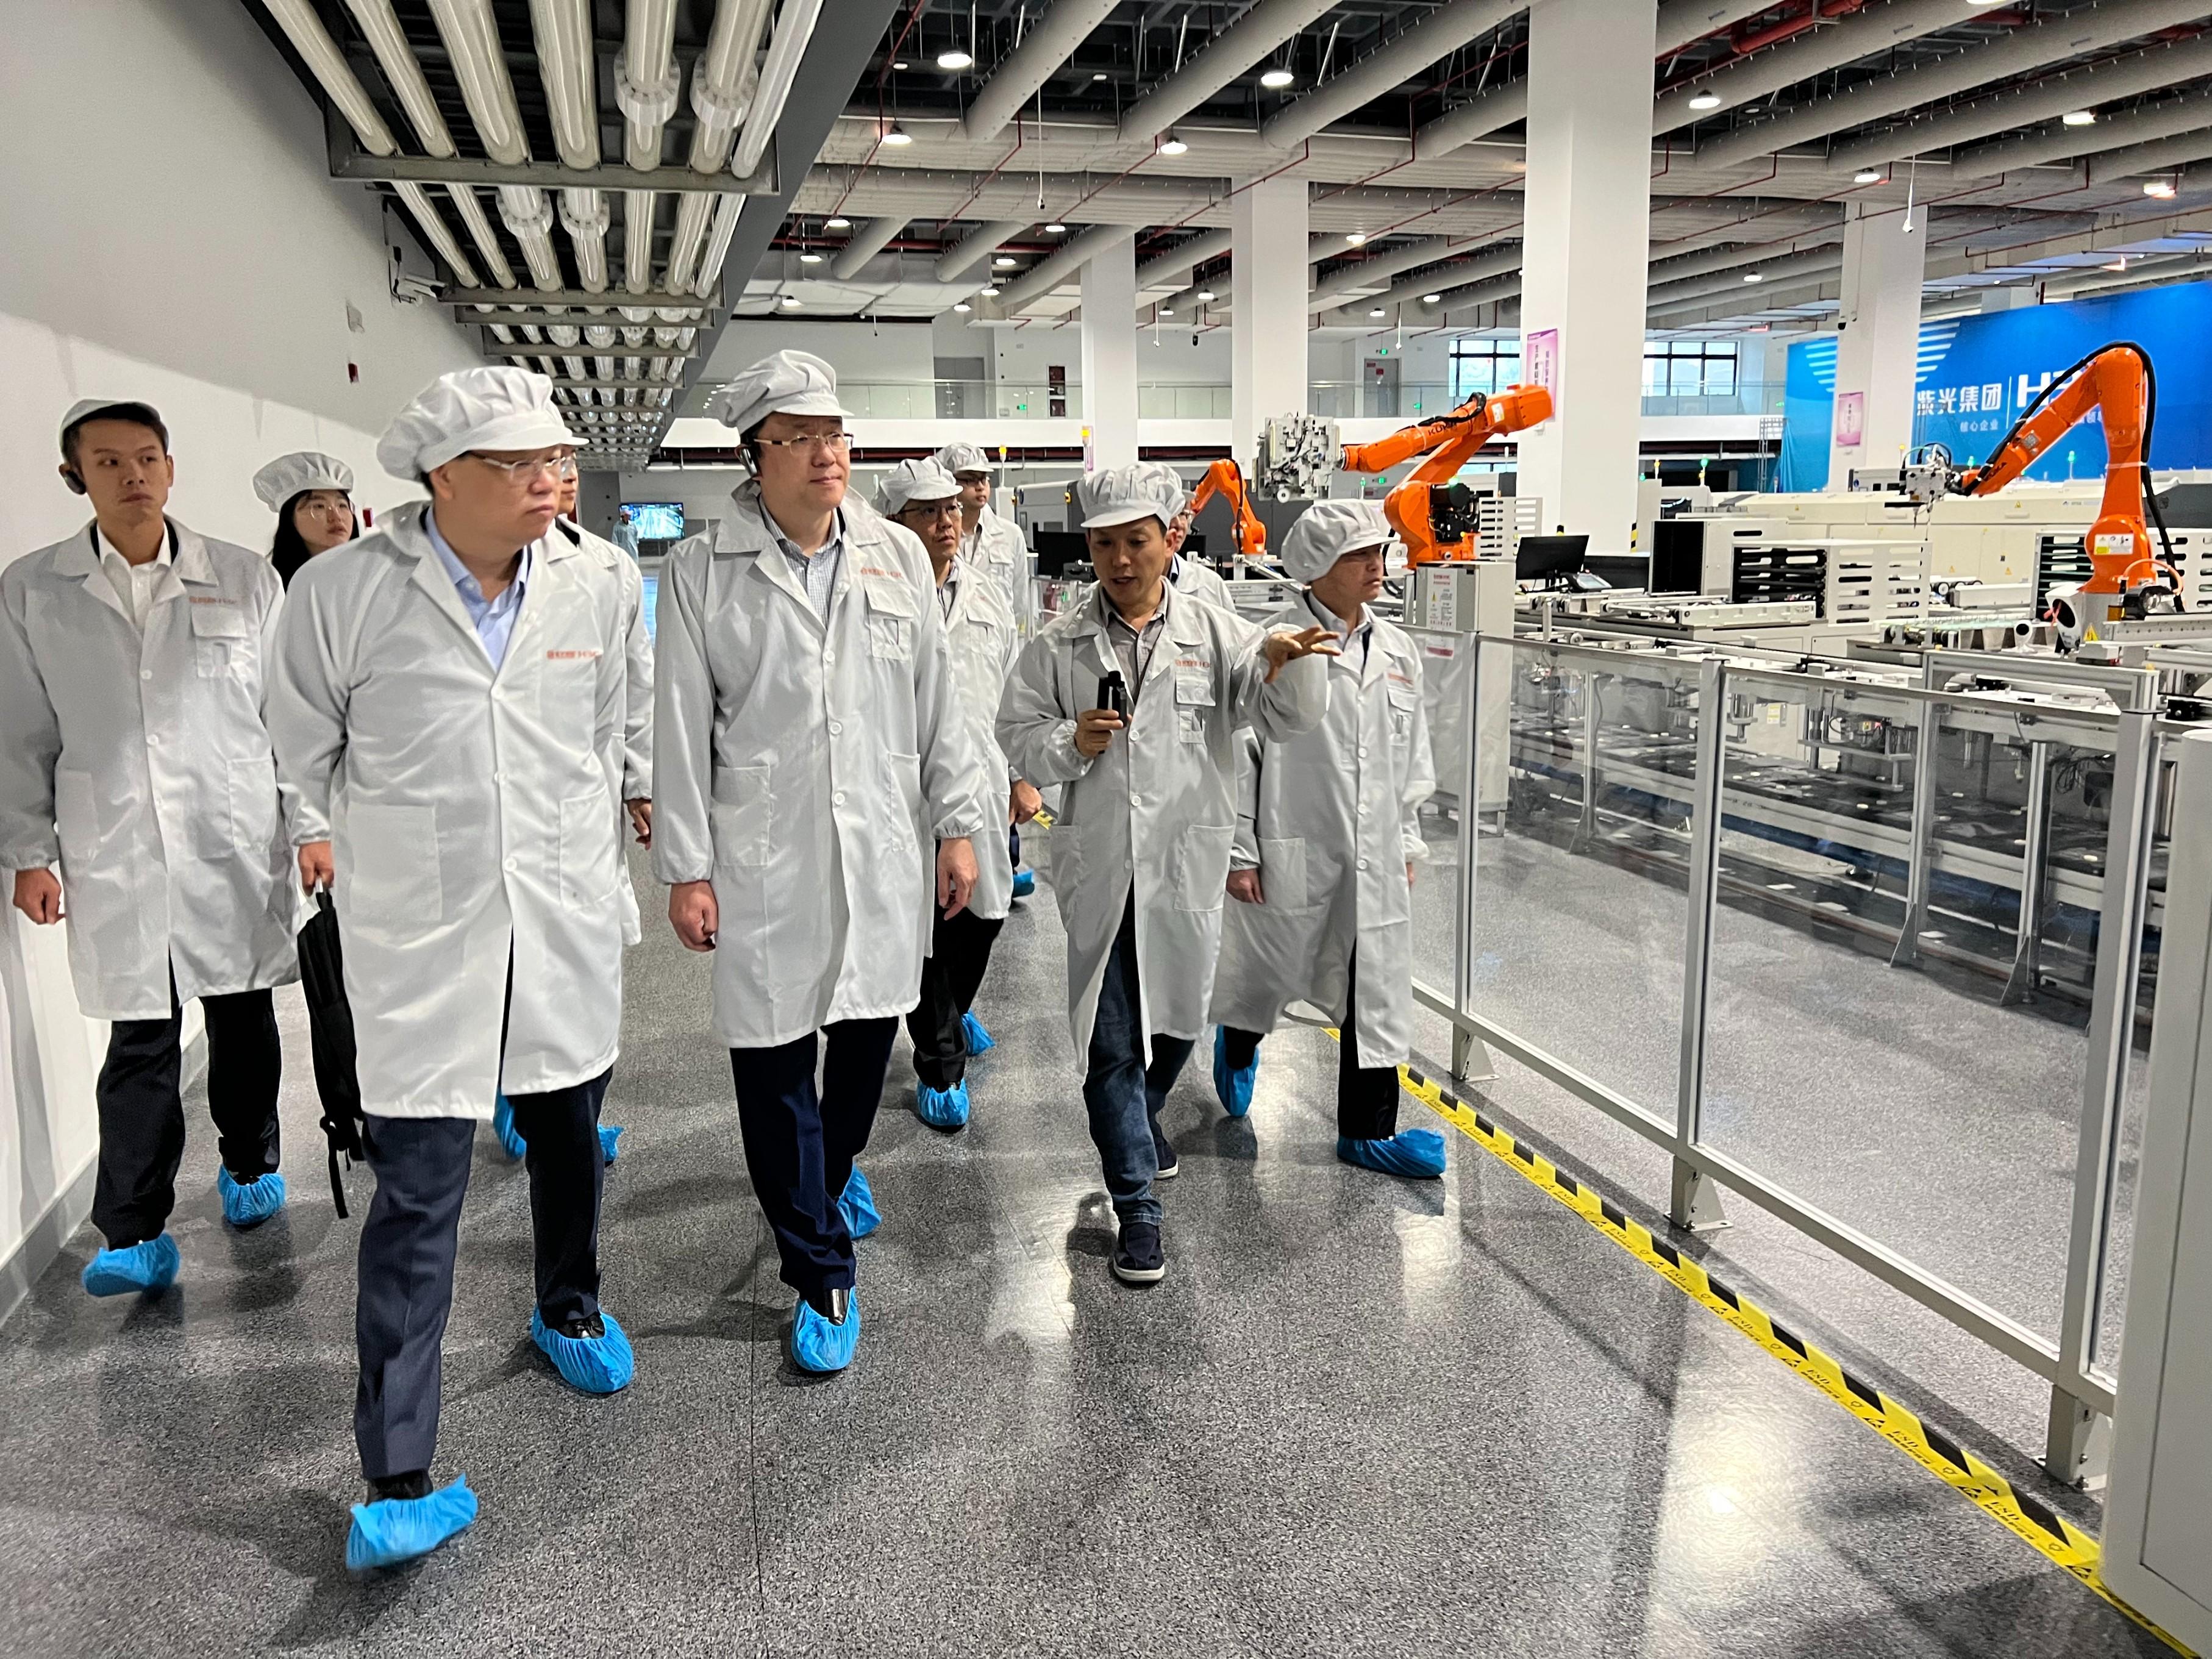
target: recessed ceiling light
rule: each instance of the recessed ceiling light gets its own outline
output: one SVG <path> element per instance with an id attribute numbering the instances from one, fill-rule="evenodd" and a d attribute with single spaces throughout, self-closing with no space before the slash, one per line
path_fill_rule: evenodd
<path id="1" fill-rule="evenodd" d="M 2176 187 L 2172 182 L 2164 179 L 2154 179 L 2145 183 L 2142 186 L 2142 191 L 2145 195 L 2161 199 L 2172 199 L 2176 194 Z"/>
<path id="2" fill-rule="evenodd" d="M 968 313 L 971 312 L 971 307 L 964 301 L 955 302 L 951 309 L 955 313 Z"/>
<path id="3" fill-rule="evenodd" d="M 988 285 L 978 290 L 981 297 L 997 297 L 1002 290 L 996 285 Z"/>
<path id="4" fill-rule="evenodd" d="M 1296 78 L 1293 72 L 1286 68 L 1276 67 L 1265 71 L 1261 77 L 1261 86 L 1271 89 L 1279 89 L 1291 85 Z"/>
<path id="5" fill-rule="evenodd" d="M 1709 111 L 1719 107 L 1723 100 L 1718 94 L 1709 89 L 1695 94 L 1688 100 L 1688 107 L 1695 111 Z"/>
<path id="6" fill-rule="evenodd" d="M 1365 233 L 1362 232 L 1348 233 L 1345 239 L 1348 245 L 1357 246 L 1364 245 L 1367 239 Z"/>
<path id="7" fill-rule="evenodd" d="M 1160 143 L 1158 147 L 1159 153 L 1169 155 L 1180 155 L 1188 152 L 1188 145 L 1170 131 Z"/>
<path id="8" fill-rule="evenodd" d="M 1067 228 L 1064 223 L 1055 222 L 1044 225 L 1043 229 L 1049 234 L 1064 234 Z"/>
<path id="9" fill-rule="evenodd" d="M 1862 185 L 1869 185 L 1881 182 L 1884 175 L 1880 169 L 1863 169 L 1854 175 L 1854 182 Z"/>
<path id="10" fill-rule="evenodd" d="M 2062 118 L 2063 125 L 2069 127 L 2084 127 L 2094 125 L 2098 119 L 2094 111 L 2078 110 L 2065 113 Z"/>
<path id="11" fill-rule="evenodd" d="M 847 229 L 851 228 L 851 220 L 842 215 L 835 215 L 825 221 L 825 229 Z"/>
<path id="12" fill-rule="evenodd" d="M 1369 309 L 1368 314 L 1370 319 L 1382 319 L 1387 314 L 1385 309 L 1380 306 Z"/>
<path id="13" fill-rule="evenodd" d="M 910 144 L 914 140 L 897 123 L 893 123 L 883 134 L 881 143 L 887 146 L 903 146 Z"/>
<path id="14" fill-rule="evenodd" d="M 799 255 L 800 263 L 807 264 L 817 264 L 823 262 L 823 256 L 818 252 L 808 250 Z"/>
<path id="15" fill-rule="evenodd" d="M 1762 273 L 1754 271 L 1745 273 L 1742 277 L 1742 281 L 1747 283 L 1757 283 L 1764 281 Z"/>
<path id="16" fill-rule="evenodd" d="M 937 67 L 945 71 L 958 71 L 972 66 L 974 60 L 971 54 L 956 47 L 939 53 L 935 60 Z"/>
<path id="17" fill-rule="evenodd" d="M 781 297 L 780 304 L 783 309 L 799 308 L 801 303 L 796 295 L 787 294 Z"/>
<path id="18" fill-rule="evenodd" d="M 1441 295 L 1437 293 L 1431 293 L 1422 295 L 1423 303 L 1433 304 L 1440 302 Z"/>
<path id="19" fill-rule="evenodd" d="M 994 268 L 1002 270 L 1013 269 L 1018 262 L 1013 256 L 1000 254 L 994 258 L 993 263 Z"/>

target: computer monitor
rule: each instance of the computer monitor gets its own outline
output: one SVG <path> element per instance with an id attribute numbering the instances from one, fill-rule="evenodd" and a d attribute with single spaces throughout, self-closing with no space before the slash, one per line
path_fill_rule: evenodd
<path id="1" fill-rule="evenodd" d="M 685 522 L 684 507 L 678 501 L 624 503 L 620 509 L 621 516 L 631 527 L 639 540 L 677 541 L 684 538 Z"/>
<path id="2" fill-rule="evenodd" d="M 1090 556 L 1087 538 L 1082 532 L 1038 529 L 1032 533 L 1038 577 L 1048 579 L 1059 576 L 1071 562 L 1086 562 Z"/>
<path id="3" fill-rule="evenodd" d="M 1523 535 L 1516 547 L 1516 579 L 1522 581 L 1540 581 L 1548 586 L 1564 586 L 1568 579 L 1583 568 L 1589 538 L 1587 534 L 1571 535 Z"/>

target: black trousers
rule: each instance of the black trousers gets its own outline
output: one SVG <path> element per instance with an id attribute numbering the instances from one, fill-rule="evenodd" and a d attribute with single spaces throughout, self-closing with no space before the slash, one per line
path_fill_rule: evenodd
<path id="1" fill-rule="evenodd" d="M 755 1193 L 777 1241 L 782 1280 L 805 1297 L 854 1284 L 854 1245 L 836 1205 L 858 1156 L 869 1140 L 899 1022 L 896 1016 L 841 1022 L 776 1047 L 732 1048 L 731 1059 L 744 1153 Z M 815 1084 L 817 1056 L 822 1063 L 821 1085 Z"/>
<path id="2" fill-rule="evenodd" d="M 373 1115 L 368 1118 L 364 1147 L 378 1181 L 359 1245 L 356 1325 L 359 1369 L 355 1431 L 365 1480 L 374 1480 L 428 1468 L 434 1453 L 440 1405 L 442 1335 L 451 1308 L 459 1224 L 470 1176 L 476 1120 L 448 1118 L 409 1119 Z M 598 1312 L 597 1240 L 603 1169 L 597 1126 L 611 1072 L 583 1083 L 552 1091 L 509 1096 L 518 1131 L 525 1137 L 532 1219 L 537 1308 L 547 1326 L 555 1327 Z"/>
<path id="3" fill-rule="evenodd" d="M 1337 1096 L 1339 1133 L 1343 1138 L 1357 1139 L 1387 1139 L 1396 1133 L 1400 1086 L 1396 1066 L 1362 1067 L 1358 1063 L 1358 1047 L 1355 1036 L 1357 1017 L 1357 951 L 1347 963 L 1346 1011 L 1341 1025 Z M 1225 1027 L 1225 1055 L 1231 1067 L 1240 1069 L 1250 1064 L 1261 1040 L 1259 1034 Z"/>
<path id="4" fill-rule="evenodd" d="M 92 1220 L 112 1249 L 125 1248 L 160 1236 L 174 1206 L 174 1183 L 185 1146 L 185 1126 L 180 1094 L 182 1018 L 172 975 L 170 1015 L 165 1019 L 115 1021 L 95 1090 L 100 1141 Z M 270 989 L 201 998 L 206 1024 L 210 1110 L 218 1131 L 218 1157 L 236 1181 L 247 1183 L 277 1168 L 280 1152 L 277 1100 L 281 1075 L 281 1048 Z"/>
<path id="5" fill-rule="evenodd" d="M 914 1050 L 916 1072 L 924 1085 L 948 1091 L 963 1080 L 968 1057 L 963 1018 L 971 1008 L 1004 919 L 983 919 L 965 910 L 948 920 L 940 913 L 934 925 L 931 956 L 924 962 L 920 1000 L 905 1019 Z"/>

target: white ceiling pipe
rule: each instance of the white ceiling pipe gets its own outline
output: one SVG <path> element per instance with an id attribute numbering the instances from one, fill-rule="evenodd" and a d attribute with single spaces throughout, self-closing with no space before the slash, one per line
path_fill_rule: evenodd
<path id="1" fill-rule="evenodd" d="M 1385 44 L 1270 118 L 1259 130 L 1262 141 L 1277 149 L 1292 147 L 1445 58 L 1454 51 L 1527 10 L 1530 0 L 1449 0 Z"/>
<path id="2" fill-rule="evenodd" d="M 1673 88 L 1655 100 L 1653 132 L 1660 135 L 1758 100 L 1838 68 L 1881 53 L 1899 45 L 1965 21 L 1960 0 L 1891 0 L 1823 27 L 1814 28 L 1769 50 L 1736 59 L 1698 79 Z M 1717 106 L 1690 108 L 1691 100 L 1711 95 L 1721 100 Z"/>
<path id="3" fill-rule="evenodd" d="M 1336 0 L 1259 0 L 1225 29 L 1215 35 L 1123 114 L 1118 126 L 1124 140 L 1148 140 L 1164 132 L 1265 58 L 1329 9 Z"/>
<path id="4" fill-rule="evenodd" d="M 703 192 L 683 192 L 678 195 L 678 207 L 667 261 L 667 291 L 688 292 L 700 252 L 709 228 L 714 198 Z"/>
<path id="5" fill-rule="evenodd" d="M 1406 271 L 1470 252 L 1477 239 L 1434 236 L 1400 247 L 1381 250 L 1317 283 L 1309 294 L 1309 310 L 1324 309 L 1373 289 L 1388 287 L 1389 281 Z M 1338 251 L 1345 250 L 1341 237 L 1334 239 Z"/>
<path id="6" fill-rule="evenodd" d="M 1663 58 L 1745 19 L 1772 9 L 1776 0 L 1663 0 L 1657 13 L 1656 52 Z"/>
<path id="7" fill-rule="evenodd" d="M 501 221 L 521 245 L 534 280 L 541 289 L 552 289 L 563 286 L 560 266 L 550 236 L 554 216 L 543 191 L 532 186 L 501 185 L 498 190 Z"/>
<path id="8" fill-rule="evenodd" d="M 1951 156 L 1947 179 L 1990 178 L 2011 169 L 2100 155 L 2149 141 L 2176 137 L 2212 128 L 2212 90 L 2203 90 L 2085 127 L 2058 127 L 2040 134 L 1983 145 Z"/>
<path id="9" fill-rule="evenodd" d="M 1441 302 L 1434 307 L 1419 304 L 1418 295 L 1404 313 L 1409 320 L 1417 315 L 1424 321 L 1437 321 L 1453 307 L 1480 304 L 1495 304 L 1518 298 L 1523 283 L 1518 272 L 1451 289 L 1429 289 L 1423 292 L 1438 292 Z M 1369 314 L 1377 308 L 1392 314 L 1394 309 L 1379 300 L 1362 300 L 1317 316 L 1316 321 L 1322 326 L 1368 326 L 1378 321 Z"/>
<path id="10" fill-rule="evenodd" d="M 972 141 L 996 137 L 1113 9 L 1116 0 L 1054 0 L 1048 12 L 1030 25 L 1018 45 L 997 67 L 976 94 L 962 121 L 962 131 Z"/>
<path id="11" fill-rule="evenodd" d="M 1831 228 L 1792 237 L 1784 246 L 1738 243 L 1662 260 L 1650 265 L 1647 282 L 1654 287 L 1719 271 L 1737 270 L 1747 265 L 1762 264 L 1810 251 L 1811 247 L 1832 245 L 1843 240 L 1843 227 L 1839 222 Z"/>
<path id="12" fill-rule="evenodd" d="M 447 191 L 483 258 L 495 286 L 512 289 L 520 285 L 475 189 L 465 185 L 447 185 Z"/>
<path id="13" fill-rule="evenodd" d="M 1525 79 L 1490 88 L 1463 105 L 1431 120 L 1415 132 L 1413 144 L 1415 155 L 1425 160 L 1447 154 L 1526 119 L 1528 93 Z"/>
<path id="14" fill-rule="evenodd" d="M 396 194 L 405 205 L 424 236 L 451 268 L 458 282 L 465 288 L 480 286 L 477 272 L 450 233 L 422 185 L 402 180 L 393 185 Z"/>
<path id="15" fill-rule="evenodd" d="M 2071 71 L 2045 82 L 2002 92 L 1925 121 L 1838 147 L 1829 158 L 1829 172 L 1844 172 L 1902 160 L 2063 116 L 2068 112 L 2157 90 L 2212 73 L 2212 34 L 2168 47 L 2159 47 L 2121 59 Z"/>
<path id="16" fill-rule="evenodd" d="M 657 194 L 650 191 L 628 191 L 623 192 L 624 239 L 624 289 L 634 295 L 650 291 L 652 278 L 652 241 Z"/>
<path id="17" fill-rule="evenodd" d="M 715 291 L 745 198 L 735 194 L 720 197 L 715 209 L 713 224 L 691 291 L 703 297 L 709 296 Z M 672 331 L 658 331 L 665 334 Z"/>
<path id="18" fill-rule="evenodd" d="M 528 145 L 489 0 L 428 0 L 428 4 L 481 144 L 491 160 L 502 165 L 517 165 L 529 159 Z"/>
<path id="19" fill-rule="evenodd" d="M 906 228 L 907 221 L 896 216 L 884 216 L 868 220 L 856 227 L 832 263 L 830 274 L 838 280 L 850 280 Z"/>
<path id="20" fill-rule="evenodd" d="M 2201 252 L 2174 255 L 2146 257 L 2128 264 L 2125 272 L 2100 269 L 2044 285 L 2044 296 L 2046 301 L 2093 294 L 2184 280 L 2198 280 L 2208 271 Z"/>
<path id="21" fill-rule="evenodd" d="M 1844 254 L 1838 245 L 1800 254 L 1748 262 L 1744 265 L 1648 285 L 1647 307 L 1670 306 L 1705 295 L 1732 292 L 1738 287 L 1754 286 L 1747 279 L 1755 273 L 1762 283 L 1795 281 L 1841 270 Z"/>
<path id="22" fill-rule="evenodd" d="M 609 284 L 605 240 L 611 223 L 611 209 L 600 191 L 586 189 L 563 189 L 560 193 L 560 219 L 574 249 L 580 286 L 590 292 L 604 292 Z"/>
<path id="23" fill-rule="evenodd" d="M 1741 305 L 1731 305 L 1716 295 L 1665 308 L 1647 310 L 1646 327 L 1677 327 L 1711 326 L 1776 315 L 1799 307 L 1820 304 L 1836 299 L 1840 286 L 1838 278 L 1832 276 L 1822 280 L 1796 285 L 1780 291 L 1768 292 L 1762 287 L 1745 287 Z"/>
<path id="24" fill-rule="evenodd" d="M 1427 293 L 1448 293 L 1508 275 L 1518 276 L 1523 263 L 1523 249 L 1517 244 L 1477 257 L 1425 270 L 1359 302 L 1367 305 L 1394 305 L 1418 300 Z M 1310 303 L 1310 311 L 1323 308 Z"/>
<path id="25" fill-rule="evenodd" d="M 533 40 L 557 152 L 563 165 L 576 169 L 596 168 L 600 161 L 591 0 L 529 0 Z"/>
<path id="26" fill-rule="evenodd" d="M 672 38 L 676 9 L 675 0 L 629 0 L 626 12 L 624 45 L 614 64 L 616 103 L 625 117 L 624 155 L 627 166 L 636 170 L 653 170 L 660 165 L 664 126 L 678 102 L 682 72 L 673 59 Z"/>
<path id="27" fill-rule="evenodd" d="M 939 283 L 954 283 L 1017 234 L 1027 228 L 1033 221 L 994 221 L 980 227 L 939 255 L 934 265 L 934 276 Z"/>
<path id="28" fill-rule="evenodd" d="M 740 177 L 749 177 L 760 164 L 773 137 L 803 58 L 821 14 L 824 0 L 785 0 L 769 48 L 761 69 L 758 94 L 746 116 L 732 165 L 733 172 Z"/>
<path id="29" fill-rule="evenodd" d="M 1139 290 L 1186 277 L 1199 264 L 1231 251 L 1233 232 L 1224 228 L 1206 231 L 1139 266 L 1135 274 L 1137 286 Z"/>
<path id="30" fill-rule="evenodd" d="M 1009 314 L 1075 276 L 1089 260 L 1133 238 L 1136 227 L 1109 224 L 1094 226 L 1072 237 L 1065 246 L 1039 264 L 1024 276 L 1006 289 L 999 304 L 1002 311 Z"/>
<path id="31" fill-rule="evenodd" d="M 2212 131 L 2180 135 L 2161 142 L 2132 146 L 2093 160 L 2087 173 L 2091 183 L 2100 184 L 2167 171 L 2189 163 L 2212 158 Z"/>
<path id="32" fill-rule="evenodd" d="M 736 131 L 751 101 L 758 47 L 773 6 L 773 0 L 720 0 L 706 49 L 693 65 L 691 101 L 696 118 L 690 165 L 694 172 L 718 173 L 728 160 Z"/>
<path id="33" fill-rule="evenodd" d="M 2022 75 L 2048 64 L 2195 20 L 2212 9 L 2207 0 L 2117 0 L 2093 9 L 2051 17 L 1984 46 L 1972 48 L 1799 108 L 1782 117 L 1721 136 L 1698 147 L 1694 161 L 1701 168 L 1761 162 L 1777 151 Z"/>

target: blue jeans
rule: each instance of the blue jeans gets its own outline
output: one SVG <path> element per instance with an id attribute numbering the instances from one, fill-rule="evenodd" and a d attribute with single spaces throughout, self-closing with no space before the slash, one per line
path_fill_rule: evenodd
<path id="1" fill-rule="evenodd" d="M 1133 890 L 1125 910 L 1103 976 L 1089 1049 L 1084 1090 L 1091 1133 L 1101 1153 L 1103 1176 L 1115 1212 L 1121 1222 L 1159 1223 L 1163 1211 L 1152 1191 L 1163 1137 L 1157 1119 L 1194 1046 L 1190 1040 L 1152 1035 L 1151 1063 L 1147 1066 L 1139 1022 L 1140 1004 Z"/>

